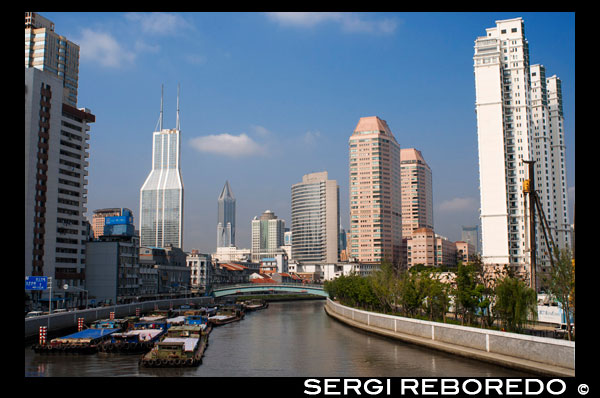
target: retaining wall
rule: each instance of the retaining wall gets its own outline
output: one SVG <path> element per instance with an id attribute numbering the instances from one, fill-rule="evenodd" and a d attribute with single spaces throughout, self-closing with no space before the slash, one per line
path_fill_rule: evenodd
<path id="1" fill-rule="evenodd" d="M 574 375 L 575 363 L 575 342 L 476 328 L 374 313 L 347 307 L 332 301 L 328 298 L 326 304 L 326 311 L 340 320 L 369 331 L 427 346 L 438 349 L 521 369 L 525 369 L 549 374 Z"/>

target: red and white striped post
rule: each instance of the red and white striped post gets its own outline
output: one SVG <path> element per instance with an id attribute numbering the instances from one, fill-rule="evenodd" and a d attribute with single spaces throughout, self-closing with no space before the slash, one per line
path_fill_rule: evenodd
<path id="1" fill-rule="evenodd" d="M 40 326 L 39 329 L 39 344 L 42 345 L 46 344 L 47 328 L 46 326 Z"/>
<path id="2" fill-rule="evenodd" d="M 141 308 L 137 307 L 136 310 L 136 315 L 138 318 L 141 314 Z"/>
<path id="3" fill-rule="evenodd" d="M 78 318 L 78 332 L 83 330 L 84 322 L 84 318 Z"/>
<path id="4" fill-rule="evenodd" d="M 110 312 L 110 320 L 114 320 L 115 318 L 115 312 L 113 311 L 114 312 Z"/>

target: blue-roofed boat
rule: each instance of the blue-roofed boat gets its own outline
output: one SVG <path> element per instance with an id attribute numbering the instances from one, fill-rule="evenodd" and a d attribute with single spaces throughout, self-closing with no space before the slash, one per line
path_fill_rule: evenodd
<path id="1" fill-rule="evenodd" d="M 128 320 L 124 319 L 102 319 L 94 322 L 85 329 L 75 333 L 50 340 L 50 342 L 45 344 L 36 344 L 31 347 L 36 353 L 75 353 L 88 354 L 98 352 L 98 345 L 109 338 L 112 334 L 124 331 L 128 328 L 129 324 Z"/>
<path id="2" fill-rule="evenodd" d="M 135 323 L 131 329 L 121 332 L 111 334 L 110 338 L 104 341 L 98 345 L 98 352 L 129 353 L 144 353 L 149 351 L 155 344 L 166 332 L 169 326 L 167 322 L 163 320 L 158 322 L 150 321 L 142 321 Z"/>

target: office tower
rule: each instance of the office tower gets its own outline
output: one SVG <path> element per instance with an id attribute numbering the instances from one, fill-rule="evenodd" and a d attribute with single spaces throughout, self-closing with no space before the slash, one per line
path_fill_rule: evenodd
<path id="1" fill-rule="evenodd" d="M 252 242 L 251 257 L 253 262 L 258 262 L 263 258 L 272 258 L 277 254 L 284 253 L 281 248 L 284 244 L 284 239 L 285 223 L 283 219 L 278 219 L 272 211 L 266 210 L 259 218 L 255 217 L 252 221 Z"/>
<path id="2" fill-rule="evenodd" d="M 104 235 L 105 219 L 108 217 L 119 217 L 128 215 L 132 216 L 132 210 L 125 208 L 106 208 L 104 209 L 98 209 L 93 211 L 91 227 L 92 227 L 93 235 L 94 239 L 98 239 L 99 237 Z"/>
<path id="3" fill-rule="evenodd" d="M 339 189 L 336 180 L 328 180 L 328 173 L 325 171 L 303 175 L 302 182 L 292 185 L 291 189 L 292 207 L 292 223 L 291 227 L 292 233 L 292 256 L 298 263 L 337 263 L 339 258 Z"/>
<path id="4" fill-rule="evenodd" d="M 61 82 L 61 86 L 54 87 L 55 92 L 60 87 L 64 90 L 63 97 L 63 101 L 76 108 L 77 104 L 78 80 L 79 54 L 79 46 L 68 40 L 54 31 L 54 23 L 34 12 L 25 12 L 25 67 L 39 69 L 52 74 L 58 78 Z"/>
<path id="5" fill-rule="evenodd" d="M 152 169 L 140 191 L 140 214 L 141 223 L 140 232 L 141 246 L 164 248 L 169 245 L 178 248 L 183 248 L 183 208 L 184 190 L 180 167 L 180 143 L 181 135 L 179 123 L 179 94 L 178 92 L 177 107 L 177 120 L 175 129 L 162 129 L 162 95 L 161 99 L 161 113 L 159 130 L 153 133 L 153 144 Z"/>
<path id="6" fill-rule="evenodd" d="M 87 187 L 90 129 L 89 124 L 95 122 L 95 117 L 88 108 L 78 109 L 66 103 L 63 94 L 63 82 L 51 73 L 30 67 L 25 68 L 25 276 L 53 276 L 53 286 L 83 286 L 85 279 L 85 246 L 87 223 L 84 214 L 87 210 Z M 42 297 L 37 292 L 32 295 L 36 300 Z M 54 290 L 54 299 L 62 295 Z M 41 292 L 46 297 L 48 292 Z"/>
<path id="7" fill-rule="evenodd" d="M 235 223 L 236 201 L 227 180 L 218 199 L 218 213 L 217 236 L 217 247 L 224 247 L 235 246 Z"/>
<path id="8" fill-rule="evenodd" d="M 425 161 L 420 151 L 414 148 L 409 148 L 400 150 L 401 178 L 402 206 L 402 236 L 409 236 L 416 228 L 426 228 L 433 229 L 433 202 L 432 173 L 430 168 Z"/>
<path id="9" fill-rule="evenodd" d="M 521 17 L 507 20 L 496 21 L 496 26 L 486 29 L 486 36 L 478 37 L 475 42 L 474 67 L 475 77 L 480 179 L 482 259 L 486 264 L 508 264 L 523 272 L 528 272 L 530 265 L 530 249 L 529 212 L 523 192 L 523 181 L 529 179 L 533 180 L 548 219 L 553 221 L 553 237 L 557 240 L 556 221 L 560 220 L 558 229 L 569 228 L 566 213 L 566 190 L 562 114 L 557 85 L 558 79 L 545 79 L 545 68 L 539 65 L 530 66 L 528 42 L 524 34 L 524 23 Z M 536 216 L 537 257 L 542 269 L 548 265 L 539 217 Z M 524 161 L 535 160 L 535 176 L 529 176 L 528 165 Z M 562 248 L 568 243 L 569 237 L 565 232 L 556 242 Z M 554 205 L 554 195 L 557 199 Z"/>
<path id="10" fill-rule="evenodd" d="M 402 229 L 401 216 L 400 154 L 400 147 L 386 122 L 376 116 L 361 118 L 349 140 L 350 166 L 350 229 L 349 256 L 360 262 L 371 263 L 378 263 L 386 259 L 399 267 L 401 261 Z"/>
<path id="11" fill-rule="evenodd" d="M 464 242 L 468 244 L 473 245 L 473 252 L 479 252 L 479 234 L 478 232 L 479 228 L 476 224 L 475 226 L 462 226 L 461 239 Z"/>

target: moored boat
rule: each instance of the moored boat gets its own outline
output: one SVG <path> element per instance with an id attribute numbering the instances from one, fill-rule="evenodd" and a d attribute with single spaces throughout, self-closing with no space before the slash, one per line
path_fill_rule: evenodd
<path id="1" fill-rule="evenodd" d="M 111 334 L 119 332 L 121 329 L 113 328 L 88 328 L 73 334 L 53 339 L 47 344 L 37 344 L 32 347 L 36 353 L 74 353 L 89 354 L 97 352 L 98 345 L 105 340 L 109 338 Z"/>
<path id="2" fill-rule="evenodd" d="M 243 307 L 245 312 L 254 311 L 262 309 L 268 308 L 269 303 L 265 300 L 259 299 L 249 299 L 251 300 L 246 300 L 241 303 Z"/>
<path id="3" fill-rule="evenodd" d="M 193 319 L 186 317 L 186 324 L 179 326 L 173 326 L 169 328 L 166 335 L 152 349 L 140 359 L 140 366 L 145 367 L 185 367 L 198 366 L 202 361 L 203 354 L 208 344 L 208 339 L 212 326 L 205 317 L 202 319 Z"/>
<path id="4" fill-rule="evenodd" d="M 209 322 L 216 326 L 238 321 L 244 318 L 245 314 L 241 306 L 242 305 L 226 305 L 218 309 L 215 315 L 208 317 Z"/>
<path id="5" fill-rule="evenodd" d="M 110 338 L 104 341 L 98 345 L 98 351 L 103 352 L 134 353 L 143 353 L 148 352 L 163 335 L 167 332 L 168 326 L 167 322 L 142 321 L 134 324 L 132 329 L 126 331 L 111 334 Z"/>

